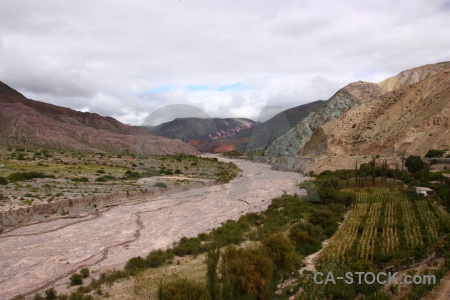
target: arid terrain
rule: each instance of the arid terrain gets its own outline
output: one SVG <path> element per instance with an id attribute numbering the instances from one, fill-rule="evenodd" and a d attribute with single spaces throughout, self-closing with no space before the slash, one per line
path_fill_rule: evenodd
<path id="1" fill-rule="evenodd" d="M 252 211 L 256 212 L 266 209 L 272 198 L 287 193 L 303 193 L 297 185 L 305 179 L 301 174 L 274 171 L 267 165 L 238 160 L 232 160 L 242 171 L 234 180 L 226 184 L 191 189 L 187 191 L 161 195 L 153 198 L 142 199 L 115 207 L 102 209 L 95 215 L 87 215 L 81 218 L 63 219 L 27 226 L 3 233 L 0 237 L 0 299 L 8 299 L 20 294 L 29 295 L 51 286 L 65 286 L 69 275 L 83 267 L 89 267 L 94 273 L 120 267 L 130 258 L 139 255 L 145 256 L 150 250 L 168 247 L 183 236 L 191 237 L 216 227 L 228 219 L 236 219 L 243 213 Z"/>

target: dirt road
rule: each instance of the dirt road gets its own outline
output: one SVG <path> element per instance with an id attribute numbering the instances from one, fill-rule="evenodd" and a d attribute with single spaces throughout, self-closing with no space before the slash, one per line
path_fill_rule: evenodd
<path id="1" fill-rule="evenodd" d="M 284 193 L 302 193 L 296 185 L 305 179 L 301 174 L 282 172 L 271 170 L 270 166 L 238 160 L 232 160 L 243 171 L 231 183 L 220 185 L 193 189 L 168 195 L 163 195 L 136 203 L 130 203 L 114 207 L 95 216 L 91 215 L 80 219 L 62 219 L 20 228 L 0 235 L 0 299 L 9 299 L 19 294 L 31 294 L 57 283 L 66 282 L 67 276 L 83 267 L 88 267 L 92 270 L 103 270 L 121 266 L 130 258 L 138 255 L 145 256 L 151 250 L 170 246 L 182 236 L 190 237 L 209 230 L 229 219 L 237 219 L 241 214 L 252 211 L 257 212 L 266 209 L 273 198 Z"/>

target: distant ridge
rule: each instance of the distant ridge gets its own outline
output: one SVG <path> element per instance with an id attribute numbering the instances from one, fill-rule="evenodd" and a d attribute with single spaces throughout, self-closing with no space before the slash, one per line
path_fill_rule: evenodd
<path id="1" fill-rule="evenodd" d="M 139 127 L 125 125 L 111 117 L 104 117 L 94 113 L 76 111 L 71 109 L 42 102 L 28 99 L 21 94 L 4 83 L 0 81 L 0 144 L 30 147 L 43 147 L 72 150 L 102 152 L 114 152 L 118 153 L 125 152 L 141 154 L 172 154 L 179 153 L 194 154 L 198 153 L 194 148 L 180 141 L 176 141 L 154 136 Z"/>

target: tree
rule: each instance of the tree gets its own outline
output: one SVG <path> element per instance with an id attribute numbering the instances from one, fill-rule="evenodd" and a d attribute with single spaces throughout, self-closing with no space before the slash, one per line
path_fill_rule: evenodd
<path id="1" fill-rule="evenodd" d="M 220 256 L 220 252 L 218 247 L 214 243 L 210 243 L 207 249 L 206 259 L 207 269 L 207 281 L 206 286 L 210 296 L 210 300 L 219 300 L 219 285 L 217 272 L 217 268 Z"/>
<path id="2" fill-rule="evenodd" d="M 223 293 L 226 299 L 268 299 L 270 295 L 272 280 L 275 266 L 263 247 L 259 247 L 239 249 L 230 245 L 222 255 L 221 270 L 221 280 L 224 291 Z"/>
<path id="3" fill-rule="evenodd" d="M 421 158 L 420 156 L 410 156 L 406 159 L 405 164 L 405 165 L 409 172 L 414 173 L 420 172 L 421 171 L 425 168 L 425 164 L 426 164 Z"/>
<path id="4" fill-rule="evenodd" d="M 285 275 L 290 273 L 295 270 L 299 263 L 300 257 L 296 253 L 294 247 L 292 243 L 285 235 L 281 234 L 277 234 L 265 238 L 262 242 L 275 266 L 275 274 L 282 282 Z"/>

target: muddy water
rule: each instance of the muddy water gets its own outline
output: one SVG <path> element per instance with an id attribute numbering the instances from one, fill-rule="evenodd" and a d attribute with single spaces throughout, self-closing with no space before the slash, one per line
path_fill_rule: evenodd
<path id="1" fill-rule="evenodd" d="M 182 236 L 190 237 L 209 230 L 229 219 L 237 219 L 242 213 L 262 211 L 267 208 L 272 198 L 288 193 L 303 193 L 296 185 L 305 179 L 301 174 L 275 171 L 266 165 L 237 160 L 220 159 L 235 162 L 242 171 L 231 183 L 199 188 L 160 196 L 136 203 L 130 203 L 111 208 L 96 215 L 74 220 L 60 220 L 19 228 L 0 237 L 0 299 L 9 299 L 18 294 L 30 294 L 54 285 L 66 282 L 69 275 L 83 267 L 88 267 L 92 270 L 103 270 L 123 265 L 130 258 L 139 255 L 144 256 L 153 249 L 169 247 Z"/>

